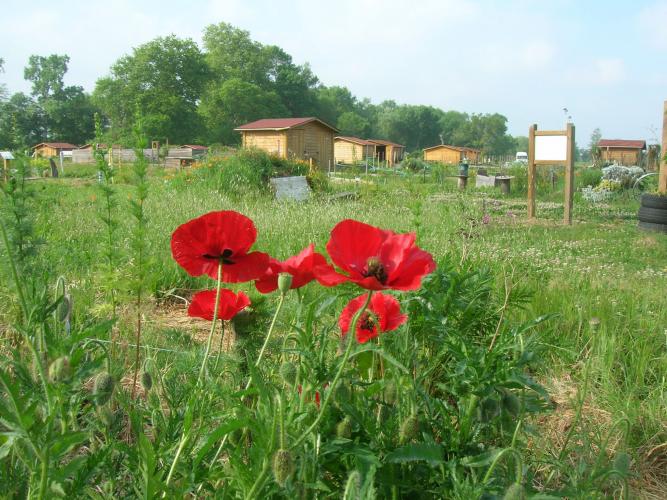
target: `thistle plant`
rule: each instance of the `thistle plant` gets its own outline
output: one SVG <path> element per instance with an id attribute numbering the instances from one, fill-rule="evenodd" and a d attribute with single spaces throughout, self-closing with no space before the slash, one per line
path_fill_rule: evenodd
<path id="1" fill-rule="evenodd" d="M 147 142 L 142 129 L 140 116 L 137 117 L 135 131 L 135 154 L 136 158 L 133 165 L 135 195 L 130 201 L 130 212 L 133 218 L 133 224 L 130 244 L 133 256 L 133 276 L 131 282 L 131 290 L 134 294 L 136 311 L 135 354 L 134 371 L 132 387 L 132 398 L 135 395 L 140 364 L 140 358 L 142 323 L 142 295 L 144 291 L 147 271 L 146 261 L 147 257 L 145 204 L 148 194 L 147 172 L 148 162 L 144 155 L 143 151 L 146 146 Z"/>
<path id="2" fill-rule="evenodd" d="M 102 252 L 106 266 L 105 275 L 101 285 L 105 289 L 112 311 L 112 320 L 117 317 L 117 270 L 118 256 L 117 235 L 118 228 L 117 211 L 118 203 L 116 197 L 117 193 L 113 186 L 114 176 L 114 171 L 105 159 L 104 152 L 99 148 L 102 138 L 102 127 L 99 115 L 95 113 L 95 143 L 92 147 L 97 167 L 100 173 L 101 182 L 99 184 L 99 189 L 102 195 L 103 203 L 101 209 L 100 216 L 105 228 L 104 247 Z"/>

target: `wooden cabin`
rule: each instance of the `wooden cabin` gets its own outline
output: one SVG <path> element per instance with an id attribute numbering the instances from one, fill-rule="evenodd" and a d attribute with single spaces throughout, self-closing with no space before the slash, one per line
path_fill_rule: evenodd
<path id="1" fill-rule="evenodd" d="M 47 157 L 47 158 L 60 156 L 60 152 L 70 152 L 77 148 L 77 146 L 67 143 L 41 143 L 32 147 L 34 157 Z"/>
<path id="2" fill-rule="evenodd" d="M 352 164 L 375 158 L 376 150 L 376 144 L 370 141 L 355 137 L 343 136 L 338 136 L 334 138 L 334 155 L 336 163 Z"/>
<path id="3" fill-rule="evenodd" d="M 405 146 L 390 141 L 375 139 L 368 139 L 368 142 L 375 144 L 375 150 L 376 148 L 375 156 L 378 161 L 386 161 L 389 167 L 401 162 L 404 156 Z"/>
<path id="4" fill-rule="evenodd" d="M 604 163 L 614 163 L 626 166 L 631 166 L 640 165 L 643 153 L 646 149 L 646 142 L 642 140 L 618 140 L 600 139 L 597 145 L 600 151 L 601 159 Z"/>
<path id="5" fill-rule="evenodd" d="M 312 159 L 315 164 L 325 169 L 332 165 L 334 160 L 334 136 L 339 130 L 314 117 L 292 118 L 263 119 L 243 125 L 235 129 L 242 133 L 242 146 L 246 148 L 255 147 L 276 155 L 282 158 L 294 158 L 308 161 Z"/>
<path id="6" fill-rule="evenodd" d="M 426 148 L 423 151 L 425 161 L 445 163 L 446 164 L 458 164 L 464 157 L 465 152 L 463 148 L 457 146 L 445 145 L 439 145 Z"/>

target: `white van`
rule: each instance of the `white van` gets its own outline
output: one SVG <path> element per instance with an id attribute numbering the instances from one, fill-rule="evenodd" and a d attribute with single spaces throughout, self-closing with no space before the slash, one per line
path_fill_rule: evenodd
<path id="1" fill-rule="evenodd" d="M 516 155 L 515 160 L 516 162 L 527 163 L 528 161 L 528 153 L 526 152 L 517 152 Z"/>

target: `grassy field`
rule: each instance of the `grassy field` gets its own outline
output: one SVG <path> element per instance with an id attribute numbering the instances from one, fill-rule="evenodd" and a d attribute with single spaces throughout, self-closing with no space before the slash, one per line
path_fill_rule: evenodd
<path id="1" fill-rule="evenodd" d="M 211 210 L 237 210 L 255 221 L 259 236 L 255 247 L 283 260 L 313 241 L 322 253 L 332 227 L 342 219 L 351 218 L 398 232 L 416 231 L 418 244 L 434 256 L 439 266 L 457 271 L 487 269 L 493 278 L 493 293 L 500 305 L 507 298 L 519 298 L 522 306 L 502 311 L 501 321 L 516 325 L 544 315 L 554 315 L 536 327 L 535 345 L 542 362 L 530 370 L 549 392 L 553 404 L 550 411 L 527 422 L 526 455 L 534 471 L 532 482 L 535 489 L 567 483 L 590 493 L 597 488 L 600 496 L 619 495 L 618 485 L 607 485 L 594 469 L 601 458 L 612 460 L 621 452 L 629 453 L 632 493 L 656 499 L 667 495 L 667 235 L 641 232 L 636 225 L 637 200 L 623 194 L 608 202 L 592 205 L 575 196 L 573 226 L 562 225 L 561 184 L 553 188 L 544 180 L 538 191 L 538 221 L 526 220 L 525 181 L 517 177 L 511 197 L 503 197 L 495 189 L 456 191 L 454 178 L 416 175 L 377 174 L 355 181 L 352 174 L 304 203 L 277 203 L 267 193 L 251 191 L 241 195 L 220 192 L 207 176 L 195 171 L 176 173 L 151 170 L 146 204 L 147 282 L 150 297 L 144 311 L 146 346 L 186 352 L 194 358 L 202 350 L 196 322 L 174 322 L 168 318 L 184 317 L 181 297 L 189 298 L 193 291 L 210 286 L 210 281 L 188 277 L 171 258 L 169 244 L 172 231 L 181 223 Z M 129 202 L 136 196 L 128 170 L 117 175 L 115 187 L 119 228 L 113 244 L 118 250 L 117 272 L 110 276 L 104 264 L 104 227 L 99 218 L 104 201 L 96 181 L 94 168 L 70 167 L 66 178 L 31 181 L 29 188 L 34 193 L 28 204 L 38 244 L 30 265 L 31 272 L 52 282 L 64 275 L 73 293 L 75 314 L 80 323 L 107 318 L 112 313 L 104 289 L 116 280 L 119 284 L 131 274 Z M 132 344 L 134 336 L 130 294 L 119 292 L 121 319 L 116 328 L 116 340 Z M 7 273 L 2 296 L 5 325 L 11 324 L 18 305 Z M 273 309 L 275 298 L 260 296 L 251 285 L 233 286 L 248 293 L 259 311 Z M 336 199 L 333 194 L 343 191 L 355 191 L 359 199 Z M 306 298 L 317 298 L 317 289 L 311 285 L 304 290 Z M 298 314 L 296 302 L 287 304 L 289 314 Z M 278 324 L 279 337 L 288 333 L 288 325 Z M 249 342 L 259 345 L 262 339 L 251 336 Z M 260 322 L 264 326 L 271 317 L 268 312 Z"/>

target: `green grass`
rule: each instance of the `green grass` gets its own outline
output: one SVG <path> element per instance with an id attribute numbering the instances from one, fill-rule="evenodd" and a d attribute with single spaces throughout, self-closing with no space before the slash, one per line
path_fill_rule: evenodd
<path id="1" fill-rule="evenodd" d="M 639 231 L 635 217 L 639 203 L 630 196 L 620 196 L 608 203 L 593 206 L 575 196 L 573 226 L 562 226 L 562 180 L 554 188 L 543 178 L 538 184 L 538 222 L 527 223 L 523 179 L 518 171 L 513 194 L 505 199 L 494 189 L 457 192 L 454 179 L 416 174 L 403 176 L 387 173 L 362 178 L 363 183 L 331 183 L 332 191 L 358 190 L 360 199 L 332 201 L 329 193 L 316 194 L 309 203 L 277 203 L 267 194 L 253 191 L 244 196 L 221 193 L 193 171 L 174 175 L 157 170 L 152 173 L 146 206 L 149 290 L 156 299 L 210 286 L 209 280 L 189 278 L 171 259 L 169 245 L 171 233 L 179 224 L 211 210 L 234 209 L 254 219 L 259 236 L 255 247 L 283 260 L 312 242 L 323 252 L 331 228 L 341 219 L 352 218 L 399 232 L 417 231 L 419 245 L 433 254 L 438 262 L 461 262 L 468 266 L 489 266 L 495 274 L 497 294 L 503 295 L 505 286 L 533 293 L 523 309 L 512 311 L 510 320 L 520 321 L 555 312 L 556 319 L 538 326 L 544 363 L 537 377 L 545 381 L 572 378 L 575 388 L 581 385 L 584 362 L 590 358 L 591 374 L 587 403 L 609 414 L 608 426 L 625 418 L 631 423 L 626 446 L 639 463 L 646 450 L 667 440 L 667 236 Z M 35 196 L 32 207 L 37 235 L 43 240 L 34 265 L 36 273 L 65 276 L 73 289 L 75 308 L 84 315 L 104 317 L 108 313 L 104 296 L 99 291 L 106 275 L 103 269 L 100 214 L 102 199 L 96 185 L 94 168 L 79 167 L 68 170 L 66 179 L 33 182 Z M 164 332 L 148 325 L 145 343 L 169 349 L 187 349 L 194 344 L 177 331 Z M 133 192 L 123 171 L 116 186 L 122 215 Z M 118 242 L 123 256 L 128 252 L 130 229 L 127 217 L 121 217 Z M 588 323 L 593 316 L 601 320 L 595 351 Z M 129 342 L 133 336 L 130 326 L 121 324 L 120 337 Z M 255 300 L 261 300 L 251 285 L 238 285 Z M 543 455 L 536 452 L 536 460 L 545 459 L 549 446 Z"/>

